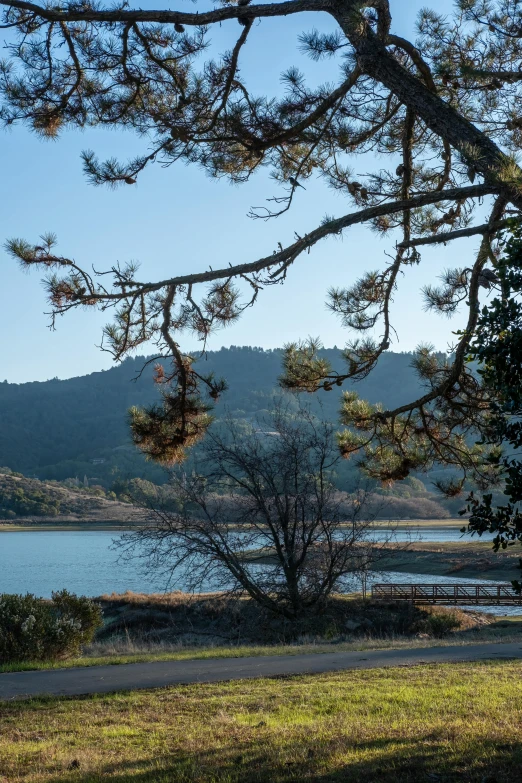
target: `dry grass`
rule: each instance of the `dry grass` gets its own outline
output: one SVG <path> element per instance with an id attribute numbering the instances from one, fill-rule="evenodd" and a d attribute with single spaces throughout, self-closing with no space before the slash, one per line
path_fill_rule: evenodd
<path id="1" fill-rule="evenodd" d="M 96 783 L 110 779 L 114 783 L 285 783 L 289 781 L 373 783 L 454 783 L 519 783 L 522 760 L 522 663 L 505 662 L 469 664 L 450 664 L 400 669 L 384 669 L 301 677 L 189 686 L 78 699 L 49 699 L 3 705 L 0 717 L 0 780 L 11 783 Z"/>
<path id="2" fill-rule="evenodd" d="M 224 646 L 189 646 L 165 643 L 149 644 L 132 641 L 107 642 L 90 645 L 79 658 L 56 661 L 29 661 L 14 663 L 0 664 L 0 673 L 10 672 L 128 664 L 145 662 L 249 657 L 260 656 L 316 654 L 350 651 L 361 651 L 391 649 L 423 649 L 431 647 L 464 646 L 483 642 L 494 643 L 513 643 L 521 641 L 521 631 L 498 633 L 489 633 L 485 630 L 470 636 L 451 635 L 443 639 L 433 638 L 415 638 L 398 636 L 385 638 L 366 637 L 352 642 L 320 642 L 304 639 L 291 645 L 276 645 L 266 646 L 256 645 Z"/>
<path id="3" fill-rule="evenodd" d="M 184 607 L 198 604 L 202 601 L 211 600 L 215 601 L 226 600 L 224 594 L 218 592 L 200 593 L 188 593 L 181 591 L 174 591 L 166 593 L 139 593 L 132 591 L 127 591 L 124 593 L 116 593 L 104 594 L 96 598 L 96 600 L 107 604 L 125 606 L 131 605 L 138 606 L 148 606 L 153 605 L 159 608 L 171 608 Z M 237 601 L 246 601 L 249 599 L 243 598 L 238 598 Z"/>
<path id="4" fill-rule="evenodd" d="M 373 616 L 356 596 L 341 597 L 336 613 L 322 626 L 323 633 L 302 633 L 289 641 L 268 643 L 258 631 L 261 626 L 258 615 L 250 619 L 256 627 L 257 641 L 241 641 L 247 631 L 240 622 L 243 637 L 225 642 L 214 631 L 208 631 L 209 623 L 217 618 L 229 622 L 227 612 L 228 602 L 223 596 L 212 594 L 197 596 L 175 593 L 156 595 L 126 593 L 122 595 L 101 596 L 107 615 L 107 633 L 84 650 L 82 657 L 58 662 L 26 662 L 0 665 L 0 672 L 156 661 L 300 654 L 388 649 L 423 648 L 433 646 L 462 645 L 483 642 L 516 642 L 522 638 L 522 618 L 508 618 L 496 620 L 493 616 L 442 607 L 427 607 L 414 615 L 413 620 L 421 623 L 415 632 L 411 630 L 411 619 L 407 614 L 394 619 L 386 606 Z M 433 634 L 432 618 L 455 618 L 459 628 L 442 638 Z M 184 617 L 188 609 L 190 626 L 195 633 L 185 632 L 178 636 L 178 611 Z M 369 616 L 374 618 L 369 625 L 363 624 L 356 630 L 347 630 L 342 624 L 347 619 L 359 618 L 366 624 Z M 245 610 L 248 618 L 252 607 L 248 599 L 240 599 L 239 608 Z M 398 621 L 410 629 L 409 633 L 398 631 Z M 242 620 L 242 611 L 235 611 L 236 620 Z M 124 622 L 121 622 L 120 610 L 124 612 Z M 174 624 L 174 634 L 168 624 Z M 377 625 L 384 620 L 384 626 Z"/>

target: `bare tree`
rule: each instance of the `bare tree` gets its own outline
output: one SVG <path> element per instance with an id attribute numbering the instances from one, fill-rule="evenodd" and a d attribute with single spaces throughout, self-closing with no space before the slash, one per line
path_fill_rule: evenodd
<path id="1" fill-rule="evenodd" d="M 96 273 L 80 268 L 71 257 L 58 255 L 53 234 L 36 244 L 12 239 L 7 248 L 23 265 L 48 269 L 47 287 L 54 317 L 80 306 L 115 308 L 115 322 L 105 329 L 106 346 L 118 360 L 141 344 L 155 339 L 160 354 L 170 357 L 173 369 L 159 376 L 165 405 L 132 413 L 134 440 L 149 456 L 166 463 L 182 461 L 185 449 L 207 432 L 210 406 L 226 384 L 199 372 L 179 344 L 184 330 L 196 332 L 204 343 L 215 327 L 233 322 L 270 285 L 279 284 L 297 271 L 299 259 L 324 238 L 342 235 L 350 226 L 361 223 L 391 238 L 390 259 L 384 269 L 367 271 L 354 285 L 328 293 L 328 305 L 357 336 L 345 348 L 346 372 L 334 373 L 313 343 L 288 345 L 283 385 L 312 391 L 366 376 L 395 338 L 390 308 L 401 275 L 420 262 L 423 246 L 479 236 L 479 251 L 460 268 L 445 273 L 442 286 L 426 286 L 426 305 L 450 316 L 461 306 L 468 312 L 449 361 L 439 359 L 429 347 L 420 349 L 414 364 L 427 389 L 420 397 L 390 411 L 367 405 L 351 394 L 346 397 L 341 417 L 348 428 L 339 440 L 344 456 L 360 450 L 368 472 L 386 481 L 404 478 L 413 469 L 426 469 L 436 461 L 454 465 L 486 482 L 490 477 L 485 450 L 470 445 L 469 433 L 488 434 L 489 395 L 465 363 L 477 324 L 480 290 L 496 285 L 493 269 L 500 249 L 499 234 L 511 221 L 520 221 L 522 171 L 515 158 L 522 144 L 522 119 L 520 115 L 522 15 L 521 0 L 460 0 L 451 19 L 429 9 L 421 12 L 416 42 L 393 33 L 391 0 L 287 0 L 259 4 L 222 0 L 221 7 L 195 12 L 130 9 L 125 2 L 108 9 L 87 0 L 44 6 L 24 0 L 0 0 L 11 39 L 0 79 L 4 102 L 0 116 L 8 127 L 23 121 L 45 136 L 56 136 L 61 128 L 100 125 L 131 128 L 150 139 L 150 148 L 132 162 L 99 161 L 93 151 L 84 153 L 85 173 L 94 185 L 133 185 L 145 167 L 157 162 L 167 166 L 180 160 L 200 165 L 212 176 L 243 182 L 262 166 L 268 166 L 281 189 L 267 201 L 268 207 L 250 211 L 253 218 L 273 219 L 293 206 L 295 194 L 307 178 L 319 175 L 347 199 L 351 209 L 338 218 L 327 216 L 322 223 L 258 258 L 224 268 L 196 270 L 189 260 L 186 274 L 155 281 L 146 279 L 132 263 Z M 313 30 L 301 36 L 300 45 L 315 60 L 330 56 L 335 84 L 311 88 L 295 67 L 284 74 L 285 95 L 253 97 L 240 71 L 240 61 L 256 22 L 298 13 L 320 25 L 327 14 L 336 24 L 334 32 Z M 240 29 L 231 52 L 198 66 L 212 26 L 239 23 Z M 371 168 L 358 182 L 351 167 Z M 488 215 L 477 222 L 475 208 L 483 203 Z"/>
<path id="2" fill-rule="evenodd" d="M 340 591 L 349 582 L 354 590 L 354 577 L 367 571 L 380 554 L 389 556 L 389 532 L 376 541 L 372 526 L 375 513 L 369 514 L 367 491 L 361 489 L 349 497 L 337 491 L 332 482 L 335 467 L 341 457 L 335 443 L 332 424 L 315 418 L 307 407 L 291 414 L 289 406 L 279 402 L 270 417 L 257 425 L 244 426 L 231 418 L 209 430 L 203 462 L 198 473 L 190 476 L 178 470 L 173 477 L 174 496 L 179 508 L 176 513 L 155 508 L 146 526 L 130 533 L 122 541 L 129 555 L 143 557 L 156 572 L 172 573 L 180 584 L 193 589 L 202 587 L 243 592 L 270 611 L 294 619 L 321 606 L 332 591 Z"/>

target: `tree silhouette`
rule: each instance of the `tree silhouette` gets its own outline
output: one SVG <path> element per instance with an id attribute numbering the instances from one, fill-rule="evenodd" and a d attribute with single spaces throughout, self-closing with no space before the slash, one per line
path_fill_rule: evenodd
<path id="1" fill-rule="evenodd" d="M 391 1 L 381 0 L 296 0 L 259 4 L 224 2 L 211 10 L 192 12 L 130 9 L 126 3 L 110 8 L 89 1 L 42 6 L 21 0 L 0 0 L 11 40 L 1 73 L 2 119 L 7 126 L 23 121 L 44 136 L 56 136 L 62 128 L 101 125 L 133 129 L 151 139 L 151 148 L 132 161 L 100 161 L 93 152 L 83 153 L 85 172 L 93 185 L 133 185 L 146 166 L 182 160 L 203 167 L 209 175 L 244 183 L 259 167 L 268 167 L 280 189 L 266 208 L 250 210 L 253 219 L 271 219 L 292 208 L 295 193 L 311 175 L 323 177 L 350 205 L 343 217 L 330 218 L 265 256 L 221 269 L 201 270 L 159 281 L 146 281 L 132 264 L 92 274 L 56 252 L 56 238 L 47 234 L 38 245 L 11 239 L 7 248 L 23 265 L 48 267 L 47 288 L 54 316 L 80 306 L 114 308 L 114 323 L 105 330 L 105 344 L 117 360 L 151 338 L 172 361 L 172 371 L 157 370 L 165 404 L 131 414 L 135 442 L 156 460 L 173 463 L 207 430 L 211 403 L 225 388 L 224 382 L 198 373 L 180 345 L 183 331 L 193 331 L 204 341 L 217 326 L 229 324 L 254 303 L 262 287 L 287 281 L 300 256 L 324 238 L 342 234 L 359 222 L 390 238 L 390 261 L 384 269 L 366 272 L 352 287 L 328 292 L 328 306 L 356 336 L 345 348 L 346 372 L 333 372 L 312 342 L 287 346 L 282 383 L 288 388 L 312 391 L 366 376 L 395 337 L 389 308 L 402 271 L 421 262 L 422 247 L 476 235 L 482 238 L 478 252 L 462 269 L 447 270 L 441 286 L 425 287 L 426 305 L 450 316 L 461 305 L 467 308 L 467 320 L 448 361 L 441 361 L 428 346 L 419 350 L 414 364 L 426 387 L 425 395 L 391 411 L 369 405 L 350 392 L 343 401 L 340 446 L 344 456 L 360 451 L 367 472 L 389 482 L 439 461 L 455 466 L 487 483 L 493 471 L 483 447 L 470 445 L 470 433 L 488 434 L 491 394 L 465 365 L 479 316 L 479 291 L 496 285 L 493 269 L 500 251 L 499 232 L 520 216 L 522 172 L 515 158 L 522 141 L 520 109 L 522 13 L 520 0 L 460 0 L 452 19 L 426 9 L 419 16 L 417 41 L 410 41 L 392 33 Z M 330 57 L 339 84 L 311 88 L 295 67 L 284 74 L 284 96 L 254 96 L 240 73 L 240 60 L 255 21 L 298 13 L 309 15 L 318 26 L 327 13 L 338 25 L 333 33 L 310 32 L 300 36 L 300 46 L 315 60 Z M 240 23 L 235 48 L 218 59 L 202 60 L 213 25 Z M 350 164 L 370 151 L 387 163 L 356 181 Z M 237 283 L 247 283 L 252 295 L 243 300 Z M 487 205 L 488 217 L 478 222 L 477 205 Z M 442 488 L 458 493 L 461 481 Z"/>
<path id="2" fill-rule="evenodd" d="M 124 536 L 119 545 L 127 556 L 142 558 L 148 568 L 164 574 L 190 590 L 225 590 L 247 595 L 267 610 L 292 620 L 323 609 L 329 596 L 352 585 L 385 558 L 390 558 L 399 548 L 392 528 L 376 536 L 373 524 L 379 509 L 367 488 L 359 487 L 350 495 L 338 492 L 332 482 L 334 472 L 341 458 L 334 439 L 334 425 L 315 416 L 306 405 L 294 410 L 284 400 L 274 399 L 270 413 L 245 426 L 228 416 L 208 433 L 203 459 L 191 476 L 182 469 L 172 472 L 168 497 L 170 507 L 164 508 L 159 492 L 130 494 L 133 500 L 149 510 L 144 524 Z M 245 554 L 249 552 L 257 555 L 249 559 Z"/>

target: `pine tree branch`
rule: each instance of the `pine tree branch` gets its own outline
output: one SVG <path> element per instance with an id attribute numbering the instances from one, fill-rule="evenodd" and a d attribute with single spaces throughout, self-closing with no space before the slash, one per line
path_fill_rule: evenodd
<path id="1" fill-rule="evenodd" d="M 471 69 L 465 68 L 463 71 L 462 75 L 480 78 L 491 79 L 496 79 L 511 83 L 517 82 L 522 80 L 522 71 L 489 70 Z M 499 89 L 502 85 L 498 85 Z"/>
<path id="2" fill-rule="evenodd" d="M 260 139 L 256 144 L 256 149 L 262 149 L 271 147 L 293 139 L 309 127 L 317 120 L 321 118 L 341 98 L 345 96 L 356 83 L 362 72 L 360 68 L 356 66 L 347 79 L 337 88 L 330 93 L 327 98 L 323 101 L 305 118 L 293 126 L 274 136 L 269 138 L 265 141 Z M 383 125 L 390 117 L 391 113 L 382 122 Z M 393 111 L 396 112 L 397 108 Z"/>
<path id="3" fill-rule="evenodd" d="M 263 17 L 276 17 L 309 11 L 327 11 L 329 4 L 326 0 L 288 0 L 284 2 L 245 6 L 228 6 L 203 13 L 190 13 L 166 10 L 119 9 L 111 10 L 100 10 L 92 8 L 81 9 L 77 7 L 67 8 L 60 10 L 50 7 L 45 7 L 23 0 L 0 0 L 0 5 L 26 11 L 49 22 L 73 22 L 134 23 L 143 22 L 172 24 L 176 23 L 189 26 L 204 26 L 232 19 L 252 20 Z M 350 0 L 350 5 L 359 5 L 355 0 Z"/>
<path id="4" fill-rule="evenodd" d="M 431 90 L 418 78 L 400 63 L 387 49 L 384 41 L 366 24 L 361 23 L 350 6 L 332 7 L 331 12 L 356 50 L 358 61 L 364 72 L 391 91 L 426 124 L 429 129 L 457 149 L 474 172 L 482 174 L 488 183 L 499 185 L 510 201 L 518 207 L 522 207 L 522 169 L 514 164 L 491 139 L 462 114 Z M 510 162 L 512 171 L 507 171 Z"/>
<path id="5" fill-rule="evenodd" d="M 469 301 L 468 322 L 456 349 L 453 363 L 445 381 L 417 400 L 389 411 L 385 411 L 377 415 L 381 419 L 392 419 L 400 415 L 422 407 L 442 396 L 453 387 L 458 380 L 463 370 L 466 355 L 473 337 L 479 315 L 478 297 L 479 285 L 479 276 L 485 263 L 489 257 L 489 238 L 484 236 L 473 267 L 469 284 L 468 301 Z M 506 198 L 500 195 L 494 204 L 487 227 L 491 230 L 506 207 Z"/>
<path id="6" fill-rule="evenodd" d="M 410 57 L 423 77 L 427 87 L 433 92 L 437 92 L 437 90 L 430 67 L 422 57 L 418 49 L 409 41 L 399 36 L 390 34 L 387 40 L 388 44 L 396 46 L 404 50 Z"/>
<path id="7" fill-rule="evenodd" d="M 237 72 L 240 51 L 245 44 L 252 25 L 252 21 L 248 21 L 243 29 L 235 45 L 232 53 L 230 66 L 228 72 L 226 83 L 224 89 L 222 98 L 218 107 L 214 113 L 210 126 L 207 130 L 208 133 L 215 125 L 222 111 L 225 107 L 230 94 L 235 76 Z"/>
<path id="8" fill-rule="evenodd" d="M 470 187 L 449 189 L 445 191 L 435 191 L 404 200 L 373 206 L 325 223 L 281 251 L 255 261 L 219 269 L 179 276 L 153 283 L 135 283 L 132 293 L 148 294 L 166 287 L 205 283 L 264 271 L 274 267 L 278 268 L 290 265 L 296 258 L 323 238 L 340 233 L 343 229 L 375 218 L 381 215 L 398 213 L 447 200 L 451 201 L 479 197 L 497 192 L 498 188 L 485 185 L 475 185 Z M 101 304 L 108 304 L 124 299 L 128 295 L 119 291 L 114 293 L 104 291 L 100 293 L 89 292 L 86 298 L 91 301 L 95 299 Z M 83 304 L 80 299 L 71 306 Z"/>
<path id="9" fill-rule="evenodd" d="M 513 217 L 508 219 L 497 221 L 493 224 L 487 223 L 467 228 L 439 234 L 433 236 L 414 239 L 400 242 L 397 246 L 404 249 L 426 245 L 446 243 L 455 239 L 487 234 L 489 235 L 509 226 L 515 222 L 519 222 L 522 218 Z"/>

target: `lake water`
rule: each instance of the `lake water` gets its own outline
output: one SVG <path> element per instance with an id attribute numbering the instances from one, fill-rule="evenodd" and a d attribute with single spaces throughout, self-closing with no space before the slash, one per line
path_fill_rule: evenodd
<path id="1" fill-rule="evenodd" d="M 163 592 L 166 584 L 148 577 L 138 569 L 136 564 L 118 561 L 119 553 L 110 547 L 119 534 L 112 531 L 24 531 L 0 533 L 0 593 L 22 593 L 29 592 L 44 597 L 50 597 L 52 591 L 66 588 L 71 592 L 92 596 L 129 590 L 137 592 Z"/>
<path id="2" fill-rule="evenodd" d="M 163 592 L 167 589 L 183 589 L 183 583 L 166 584 L 165 579 L 144 572 L 138 562 L 119 561 L 119 553 L 111 547 L 119 535 L 117 531 L 87 531 L 21 531 L 0 533 L 0 593 L 22 593 L 29 592 L 44 597 L 50 597 L 52 591 L 66 588 L 71 592 L 84 595 L 95 596 L 113 592 L 122 593 L 128 590 L 147 593 Z M 462 579 L 390 572 L 369 575 L 368 587 L 375 582 L 389 581 L 407 583 L 481 583 L 485 580 Z M 461 535 L 458 528 L 421 528 L 413 533 L 415 540 L 438 541 L 457 540 Z M 521 609 L 501 607 L 491 609 L 495 614 L 519 614 Z M 404 531 L 397 531 L 397 538 L 407 535 Z M 360 590 L 360 585 L 354 583 L 353 589 Z"/>

